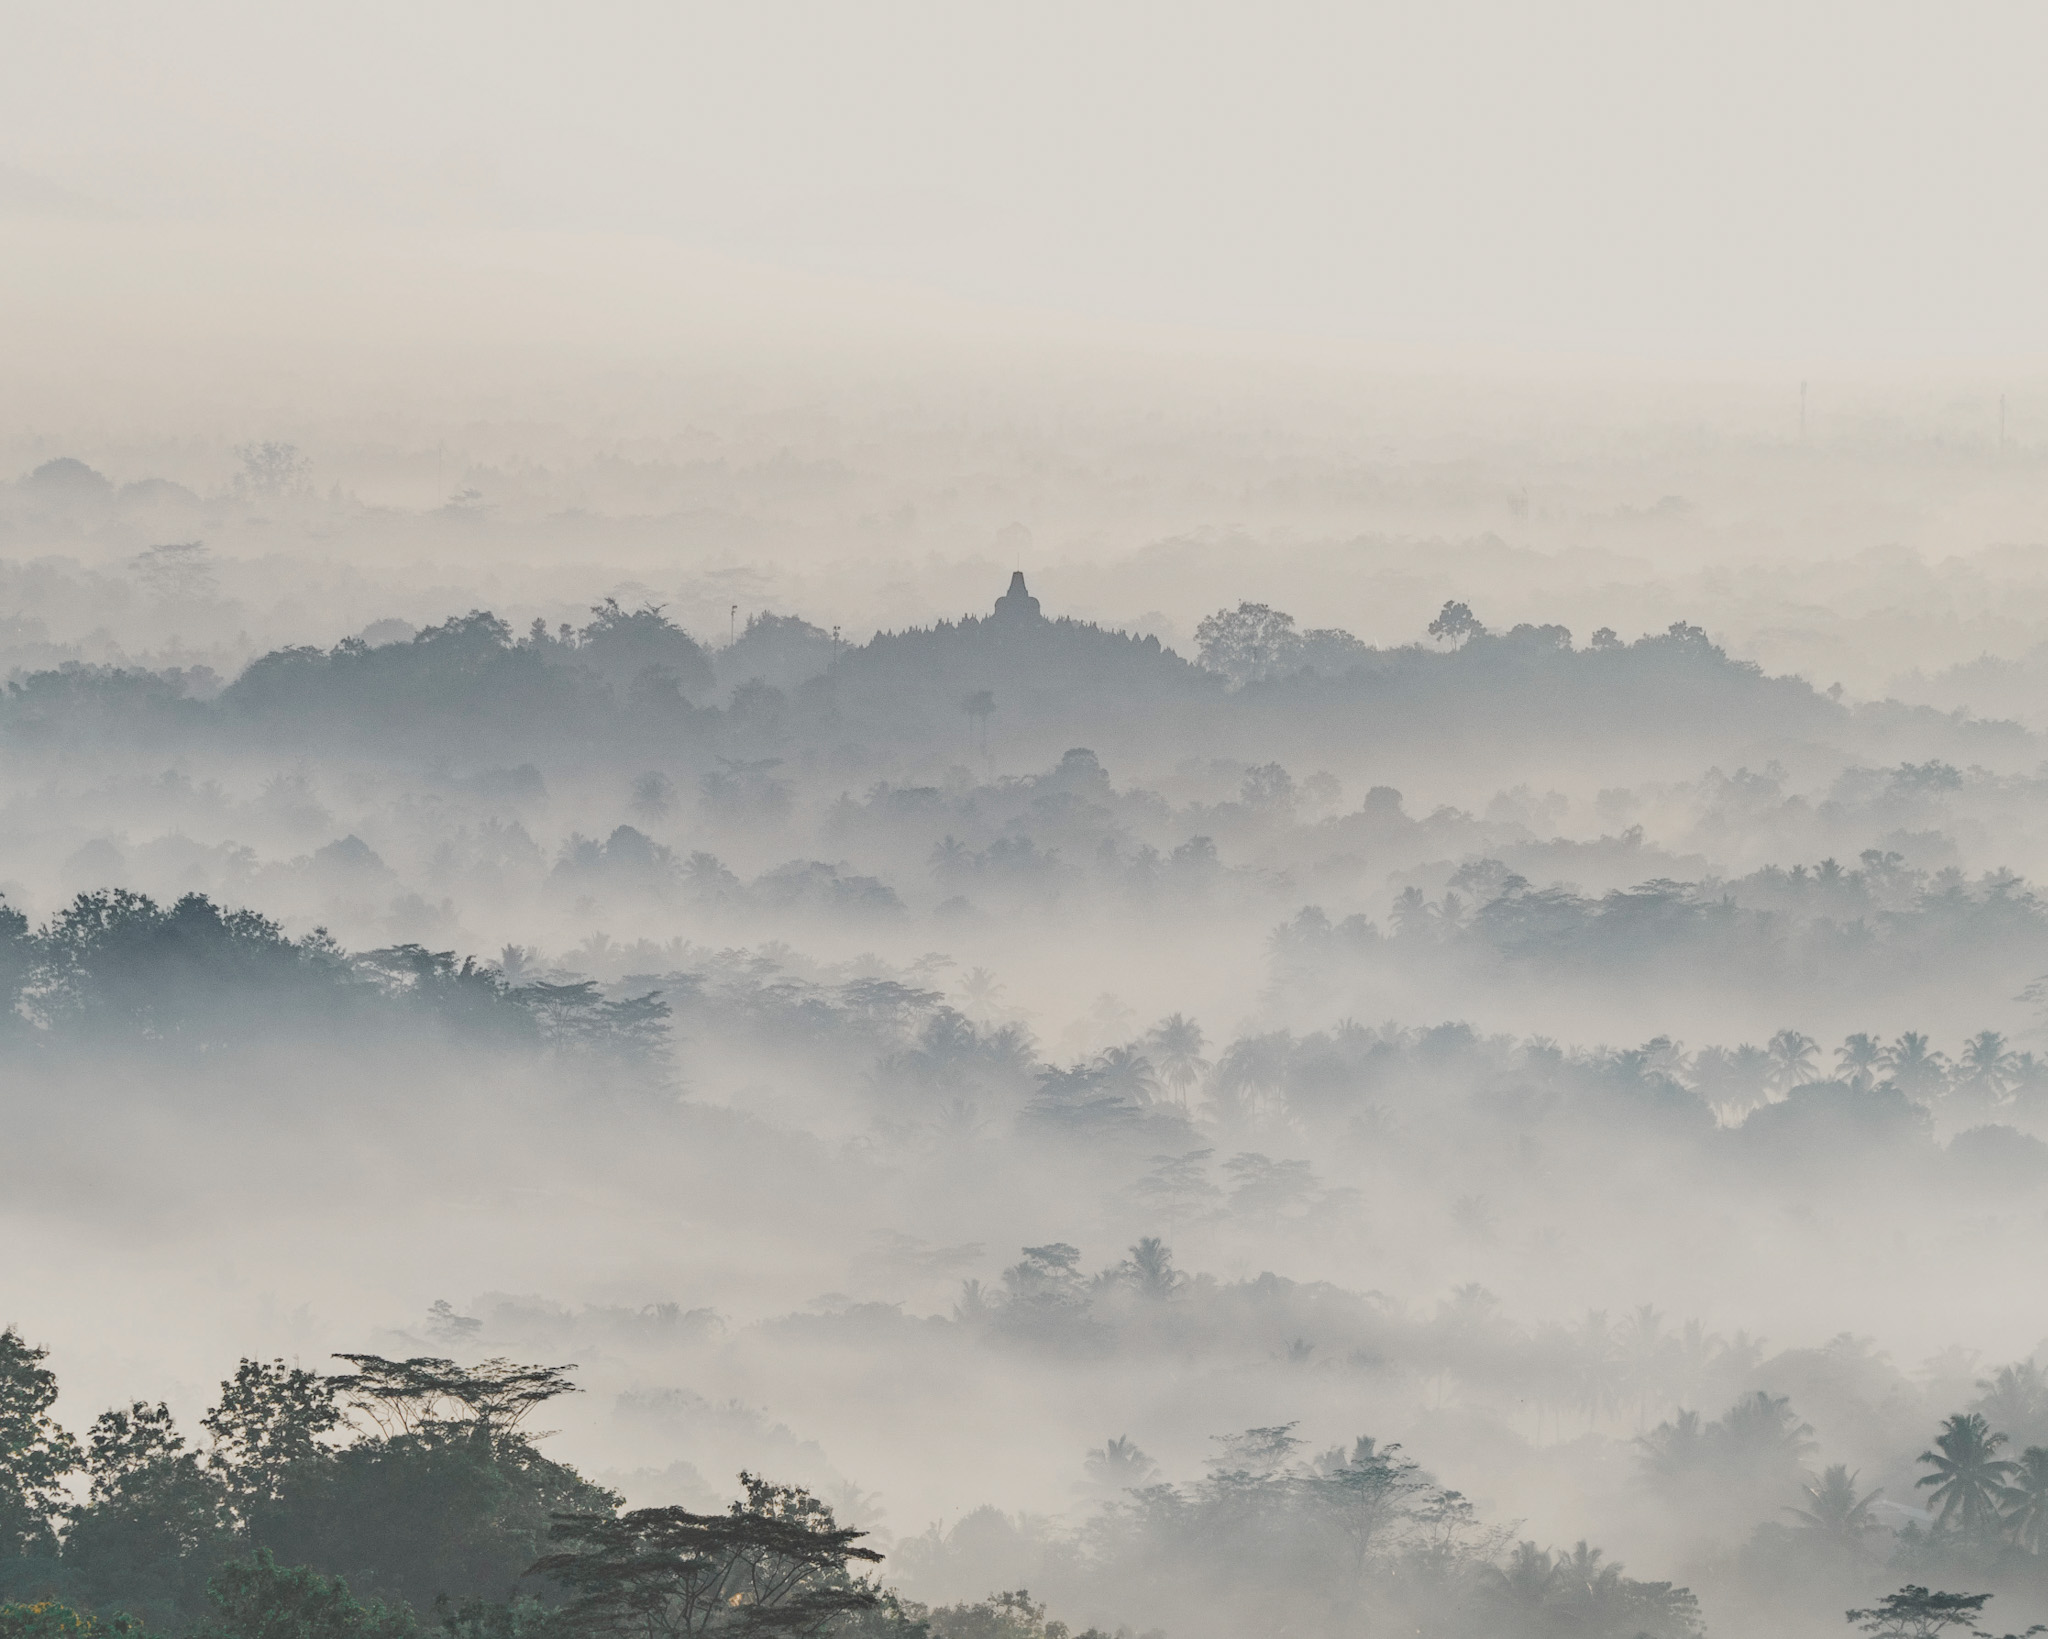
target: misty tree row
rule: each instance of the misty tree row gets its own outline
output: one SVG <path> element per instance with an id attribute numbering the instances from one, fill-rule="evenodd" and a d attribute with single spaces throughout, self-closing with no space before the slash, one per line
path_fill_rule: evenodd
<path id="1" fill-rule="evenodd" d="M 317 1036 L 341 1040 L 366 1027 L 402 1039 L 409 1032 L 475 1045 L 528 1045 L 571 1058 L 601 1060 L 659 1076 L 668 1062 L 667 1004 L 653 991 L 613 998 L 590 980 L 510 982 L 500 968 L 407 944 L 351 955 L 320 930 L 295 941 L 275 923 L 248 909 L 225 910 L 196 893 L 167 906 L 129 890 L 111 889 L 82 895 L 36 929 L 22 913 L 0 902 L 0 1045 L 17 1049 L 73 1043 L 112 1045 L 123 1041 L 188 1050 Z"/>
<path id="2" fill-rule="evenodd" d="M 0 1599 L 0 1630 L 9 1634 L 209 1633 L 225 1639 L 409 1639 L 429 1620 L 454 1639 L 623 1639 L 630 1634 L 900 1634 L 906 1639 L 1066 1639 L 1068 1629 L 1020 1590 L 934 1610 L 900 1598 L 866 1571 L 883 1558 L 810 1493 L 742 1474 L 743 1496 L 720 1515 L 664 1506 L 621 1511 L 619 1498 L 541 1454 L 519 1425 L 531 1411 L 572 1387 L 565 1368 L 346 1355 L 349 1371 L 328 1377 L 282 1362 L 243 1361 L 201 1423 L 206 1446 L 189 1446 L 164 1405 L 140 1402 L 100 1414 L 81 1442 L 50 1416 L 58 1386 L 42 1355 L 12 1331 L 0 1332 Z M 1066 1582 L 1080 1572 L 1117 1590 L 1106 1602 L 1179 1611 L 1203 1599 L 1252 1613 L 1427 1624 L 1433 1634 L 1681 1639 L 1698 1631 L 1696 1602 L 1686 1590 L 1628 1579 L 1585 1542 L 1560 1555 L 1481 1523 L 1471 1503 L 1371 1437 L 1307 1458 L 1287 1426 L 1224 1437 L 1204 1479 L 1159 1485 L 1128 1441 L 1097 1454 L 1120 1490 L 1062 1550 Z M 915 1543 L 906 1556 L 943 1557 L 965 1526 Z M 86 1482 L 82 1500 L 64 1486 L 75 1473 Z"/>
<path id="3" fill-rule="evenodd" d="M 1109 727 L 1136 714 L 1160 730 L 1199 732 L 1244 745 L 1437 733 L 1454 723 L 1493 739 L 1536 723 L 1572 722 L 1577 737 L 1639 736 L 1710 718 L 1814 730 L 1846 719 L 1846 710 L 1799 679 L 1767 678 L 1685 623 L 1625 645 L 1605 631 L 1580 650 L 1561 626 L 1522 626 L 1496 637 L 1470 618 L 1433 642 L 1380 650 L 1328 630 L 1291 637 L 1291 619 L 1251 604 L 1204 622 L 1199 664 L 1145 639 L 1068 619 L 981 617 L 881 635 L 856 648 L 793 616 L 758 616 L 731 647 L 708 652 L 652 605 L 629 611 L 607 600 L 582 627 L 514 629 L 484 610 L 453 617 L 399 642 L 280 649 L 260 658 L 211 699 L 191 675 L 72 663 L 13 679 L 0 710 L 0 732 L 24 750 L 58 751 L 111 738 L 190 747 L 287 743 L 324 750 L 505 755 L 539 747 L 751 756 L 813 748 L 982 743 L 991 718 L 1008 743 L 1036 748 L 1046 735 Z M 849 769 L 873 760 L 855 748 L 837 758 Z"/>

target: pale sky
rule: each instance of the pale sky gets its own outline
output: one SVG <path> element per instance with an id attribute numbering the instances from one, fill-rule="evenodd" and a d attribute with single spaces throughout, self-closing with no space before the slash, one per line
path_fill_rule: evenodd
<path id="1" fill-rule="evenodd" d="M 516 231 L 713 255 L 760 267 L 1112 324 L 1138 322 L 1394 345 L 1699 360 L 2012 361 L 2048 357 L 2048 218 L 2039 201 L 2048 142 L 2048 10 L 2037 5 L 1757 4 L 1150 4 L 880 0 L 838 4 L 355 4 L 345 7 L 13 1 L 0 66 L 0 230 L 45 247 L 53 222 L 125 219 L 135 231 L 335 234 L 409 244 L 422 235 Z"/>

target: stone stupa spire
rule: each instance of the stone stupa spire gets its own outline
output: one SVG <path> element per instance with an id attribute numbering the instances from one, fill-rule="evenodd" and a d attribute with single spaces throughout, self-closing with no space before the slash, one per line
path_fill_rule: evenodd
<path id="1" fill-rule="evenodd" d="M 1027 592 L 1023 571 L 1014 571 L 1007 592 L 995 602 L 993 618 L 1011 620 L 1042 618 L 1039 601 Z"/>

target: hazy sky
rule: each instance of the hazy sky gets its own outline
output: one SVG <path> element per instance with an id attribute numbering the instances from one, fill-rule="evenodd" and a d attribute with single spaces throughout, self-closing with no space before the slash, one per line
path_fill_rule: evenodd
<path id="1" fill-rule="evenodd" d="M 0 218 L 18 280 L 57 235 L 120 218 L 190 254 L 192 229 L 418 244 L 446 234 L 534 233 L 716 258 L 1075 318 L 1360 339 L 1374 345 L 1757 361 L 1990 359 L 2048 355 L 2048 221 L 2035 206 L 2048 110 L 2034 83 L 2048 47 L 2048 11 L 2016 4 L 1272 4 L 937 4 L 366 4 L 327 9 L 214 3 L 66 5 L 15 0 L 0 65 Z"/>

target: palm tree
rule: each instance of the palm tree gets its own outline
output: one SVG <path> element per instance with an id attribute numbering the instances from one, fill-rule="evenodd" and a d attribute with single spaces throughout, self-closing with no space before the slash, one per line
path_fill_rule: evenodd
<path id="1" fill-rule="evenodd" d="M 1883 1061 L 1883 1048 L 1874 1036 L 1867 1033 L 1858 1033 L 1848 1036 L 1836 1051 L 1837 1064 L 1843 1080 L 1856 1092 L 1868 1091 L 1874 1083 L 1876 1074 Z"/>
<path id="2" fill-rule="evenodd" d="M 1878 1528 L 1878 1522 L 1870 1515 L 1870 1506 L 1881 1492 L 1879 1487 L 1858 1498 L 1855 1476 L 1842 1463 L 1827 1467 L 1820 1479 L 1808 1482 L 1803 1489 L 1809 1505 L 1787 1509 L 1804 1523 L 1796 1529 L 1845 1546 L 1856 1546 L 1867 1533 Z"/>
<path id="3" fill-rule="evenodd" d="M 1130 1256 L 1119 1272 L 1144 1298 L 1163 1299 L 1173 1296 L 1184 1283 L 1185 1277 L 1174 1268 L 1172 1250 L 1158 1237 L 1149 1236 L 1142 1238 L 1130 1248 Z"/>
<path id="4" fill-rule="evenodd" d="M 1293 1039 L 1285 1030 L 1239 1039 L 1222 1055 L 1211 1088 L 1220 1114 L 1227 1120 L 1241 1120 L 1256 1114 L 1283 1087 L 1293 1048 Z"/>
<path id="5" fill-rule="evenodd" d="M 1948 1076 L 1945 1056 L 1930 1049 L 1928 1038 L 1920 1032 L 1905 1032 L 1885 1051 L 1884 1063 L 1896 1085 L 1909 1094 L 1938 1092 Z"/>
<path id="6" fill-rule="evenodd" d="M 1991 1431 L 1984 1417 L 1976 1412 L 1950 1415 L 1934 1442 L 1937 1449 L 1923 1452 L 1917 1460 L 1935 1470 L 1916 1481 L 1916 1488 L 1932 1487 L 1929 1499 L 1936 1511 L 1937 1526 L 1952 1528 L 1968 1538 L 1987 1534 L 1997 1519 L 2008 1476 L 2017 1465 L 1994 1455 L 2008 1437 Z"/>
<path id="7" fill-rule="evenodd" d="M 1818 1043 L 1796 1030 L 1784 1029 L 1770 1037 L 1768 1048 L 1773 1064 L 1773 1080 L 1780 1091 L 1811 1081 Z"/>
<path id="8" fill-rule="evenodd" d="M 2004 1523 L 2020 1547 L 2030 1554 L 2039 1555 L 2048 1536 L 2048 1447 L 2028 1446 L 2013 1466 L 2014 1478 L 2005 1491 Z"/>
<path id="9" fill-rule="evenodd" d="M 1121 1491 L 1144 1486 L 1158 1473 L 1156 1463 L 1126 1436 L 1108 1439 L 1104 1447 L 1093 1449 L 1087 1456 L 1084 1469 L 1097 1484 Z"/>
<path id="10" fill-rule="evenodd" d="M 2048 1430 L 2048 1386 L 2039 1367 L 2029 1359 L 1999 1369 L 1992 1378 L 1977 1380 L 1976 1386 L 1982 1393 L 1973 1408 L 1983 1413 L 1991 1424 L 2023 1438 Z"/>
<path id="11" fill-rule="evenodd" d="M 1815 1447 L 1813 1426 L 1801 1420 L 1790 1404 L 1789 1396 L 1773 1396 L 1760 1389 L 1738 1400 L 1707 1432 L 1722 1455 L 1769 1472 L 1797 1472 Z"/>
<path id="12" fill-rule="evenodd" d="M 991 971 L 983 967 L 977 966 L 970 969 L 964 978 L 961 989 L 970 1015 L 984 1022 L 997 1011 L 998 999 L 1004 988 Z"/>
<path id="13" fill-rule="evenodd" d="M 1501 1590 L 1516 1602 L 1533 1608 L 1542 1605 L 1556 1583 L 1557 1571 L 1553 1555 L 1532 1541 L 1523 1541 L 1511 1552 L 1505 1566 L 1495 1570 Z"/>
<path id="14" fill-rule="evenodd" d="M 2004 1039 L 1999 1033 L 1987 1030 L 1972 1038 L 1966 1046 L 1957 1067 L 1961 1084 L 1976 1094 L 1987 1105 L 1999 1104 L 2007 1093 L 2016 1056 L 2008 1050 Z"/>
<path id="15" fill-rule="evenodd" d="M 1097 1056 L 1093 1066 L 1099 1086 L 1122 1097 L 1135 1106 L 1151 1104 L 1157 1085 L 1153 1066 L 1149 1059 L 1131 1046 L 1109 1048 Z"/>
<path id="16" fill-rule="evenodd" d="M 1556 1584 L 1565 1602 L 1582 1607 L 1595 1603 L 1614 1593 L 1620 1581 L 1622 1568 L 1618 1563 L 1602 1564 L 1604 1553 L 1581 1539 L 1570 1553 L 1559 1556 L 1555 1568 Z"/>
<path id="17" fill-rule="evenodd" d="M 1161 1074 L 1176 1096 L 1184 1103 L 1188 1089 L 1197 1083 L 1209 1064 L 1202 1055 L 1206 1044 L 1205 1036 L 1198 1024 L 1178 1012 L 1163 1020 L 1148 1033 L 1146 1043 Z"/>
<path id="18" fill-rule="evenodd" d="M 1620 1323 L 1616 1332 L 1616 1342 L 1621 1353 L 1625 1396 L 1635 1400 L 1638 1430 L 1645 1426 L 1650 1398 L 1661 1386 L 1667 1374 L 1666 1367 L 1676 1343 L 1663 1332 L 1663 1317 L 1652 1305 L 1644 1304 Z"/>
<path id="19" fill-rule="evenodd" d="M 1648 1434 L 1637 1436 L 1635 1442 L 1640 1451 L 1639 1461 L 1643 1474 L 1652 1481 L 1675 1487 L 1688 1481 L 1706 1459 L 1706 1441 L 1700 1413 L 1695 1410 L 1678 1409 L 1674 1418 L 1666 1421 Z"/>

